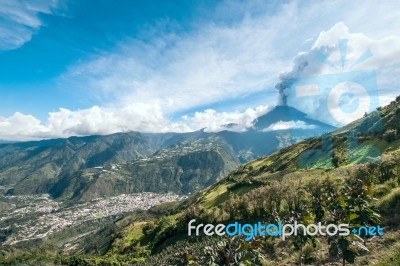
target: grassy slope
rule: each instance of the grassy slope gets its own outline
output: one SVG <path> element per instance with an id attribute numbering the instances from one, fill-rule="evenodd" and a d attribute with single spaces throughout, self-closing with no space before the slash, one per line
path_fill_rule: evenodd
<path id="1" fill-rule="evenodd" d="M 341 179 L 345 177 L 356 168 L 358 163 L 364 163 L 370 160 L 376 160 L 377 156 L 399 150 L 400 140 L 388 142 L 382 138 L 385 131 L 399 127 L 399 115 L 400 105 L 392 104 L 382 109 L 380 113 L 383 122 L 379 131 L 373 134 L 365 132 L 374 132 L 377 123 L 376 112 L 328 135 L 303 141 L 297 144 L 281 150 L 274 154 L 258 159 L 240 167 L 221 181 L 198 193 L 184 202 L 170 215 L 163 217 L 173 223 L 179 215 L 182 215 L 183 211 L 191 206 L 201 206 L 206 209 L 212 209 L 222 204 L 235 194 L 240 196 L 258 187 L 266 186 L 274 181 L 289 184 L 298 182 L 311 183 L 318 179 L 322 180 L 328 176 L 334 179 Z M 398 250 L 400 243 L 399 224 L 395 224 L 394 231 L 385 236 L 382 240 L 373 244 L 377 247 L 357 261 L 361 265 L 367 265 L 367 262 L 378 265 L 396 265 L 400 258 Z M 141 242 L 146 238 L 138 229 L 143 224 L 133 224 L 130 228 L 131 233 L 121 237 L 114 244 L 113 253 L 118 246 L 126 241 L 137 244 Z M 384 195 L 377 203 L 378 207 L 384 206 L 394 194 L 398 196 L 399 188 L 386 188 Z M 333 169 L 332 160 L 332 154 L 338 157 L 338 167 Z M 350 132 L 358 135 L 356 141 L 348 137 Z M 164 242 L 174 243 L 178 238 L 172 237 Z M 292 263 L 290 255 L 284 263 Z M 332 136 L 332 142 L 325 141 Z M 149 238 L 148 241 L 149 246 L 153 244 Z M 166 243 L 161 243 L 163 247 L 167 246 Z M 381 185 L 380 189 L 385 186 Z"/>

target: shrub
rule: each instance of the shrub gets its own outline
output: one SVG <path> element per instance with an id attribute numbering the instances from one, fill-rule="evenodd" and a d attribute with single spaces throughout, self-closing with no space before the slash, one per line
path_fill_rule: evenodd
<path id="1" fill-rule="evenodd" d="M 390 143 L 391 142 L 395 140 L 396 140 L 397 136 L 397 130 L 395 129 L 389 129 L 388 131 L 387 129 L 383 135 L 384 140 Z"/>
<path id="2" fill-rule="evenodd" d="M 317 253 L 318 254 L 316 249 L 312 244 L 308 243 L 307 243 L 303 249 L 303 253 L 302 258 L 303 263 L 308 264 L 312 264 L 316 261 L 317 257 Z"/>

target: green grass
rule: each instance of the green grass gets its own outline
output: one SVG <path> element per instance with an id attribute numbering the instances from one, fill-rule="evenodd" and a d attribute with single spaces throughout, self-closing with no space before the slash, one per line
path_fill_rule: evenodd
<path id="1" fill-rule="evenodd" d="M 231 185 L 229 184 L 225 183 L 216 187 L 203 198 L 202 203 L 203 207 L 208 208 L 210 208 L 225 198 L 226 198 L 229 196 L 228 187 Z"/>
<path id="2" fill-rule="evenodd" d="M 395 141 L 394 141 L 390 143 L 390 144 L 386 149 L 387 152 L 398 150 L 400 147 L 400 139 Z"/>
<path id="3" fill-rule="evenodd" d="M 113 250 L 121 252 L 122 251 L 126 251 L 126 249 L 130 247 L 135 243 L 139 241 L 143 236 L 143 231 L 142 233 L 143 226 L 147 224 L 149 222 L 137 222 L 130 224 L 128 227 L 124 228 L 121 234 L 121 237 L 116 239 L 116 240 L 113 244 Z"/>
<path id="4" fill-rule="evenodd" d="M 166 214 L 172 211 L 177 207 L 178 207 L 181 202 L 179 201 L 175 201 L 171 202 L 165 202 L 155 206 L 150 209 L 149 211 L 156 214 Z"/>
<path id="5" fill-rule="evenodd" d="M 350 148 L 350 152 L 349 150 L 350 155 L 349 157 L 350 163 L 363 163 L 368 162 L 370 158 L 379 158 L 382 152 L 379 148 L 380 146 L 382 149 L 384 144 L 375 142 L 364 142 L 366 143 L 358 144 L 354 144 L 355 146 Z M 380 144 L 378 145 L 375 144 Z"/>
<path id="6" fill-rule="evenodd" d="M 392 246 L 392 247 L 386 250 L 383 250 L 382 255 L 382 256 L 377 262 L 373 262 L 372 265 L 377 266 L 395 266 L 400 265 L 400 243 L 396 243 L 396 244 Z"/>
<path id="7" fill-rule="evenodd" d="M 391 225 L 389 224 L 393 224 L 398 225 L 400 221 L 400 187 L 394 189 L 388 194 L 379 200 L 376 205 L 381 213 L 385 216 L 385 223 Z"/>
<path id="8" fill-rule="evenodd" d="M 391 192 L 379 200 L 378 204 L 377 205 L 378 207 L 384 209 L 382 210 L 389 209 L 397 208 L 400 203 L 400 187 L 393 189 Z"/>

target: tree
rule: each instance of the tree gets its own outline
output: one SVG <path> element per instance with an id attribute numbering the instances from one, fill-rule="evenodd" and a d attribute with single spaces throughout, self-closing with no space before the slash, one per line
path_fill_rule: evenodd
<path id="1" fill-rule="evenodd" d="M 335 152 L 333 152 L 332 155 L 332 165 L 336 168 L 340 166 L 340 159 L 337 153 Z"/>

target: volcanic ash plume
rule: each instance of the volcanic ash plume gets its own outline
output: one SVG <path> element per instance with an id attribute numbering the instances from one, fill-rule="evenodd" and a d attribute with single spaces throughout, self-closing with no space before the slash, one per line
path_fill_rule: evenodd
<path id="1" fill-rule="evenodd" d="M 279 82 L 274 86 L 279 92 L 280 95 L 279 100 L 279 105 L 288 105 L 288 93 L 290 89 L 293 89 L 296 80 L 302 77 L 314 76 L 315 75 L 320 74 L 323 66 L 321 62 L 326 58 L 327 54 L 333 47 L 317 47 L 319 48 L 314 48 L 308 52 L 304 52 L 300 53 L 294 58 L 293 62 L 293 66 L 291 70 L 286 72 L 282 72 L 279 77 Z"/>

